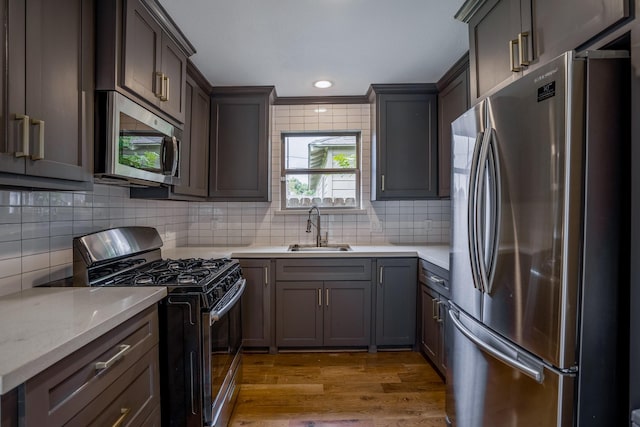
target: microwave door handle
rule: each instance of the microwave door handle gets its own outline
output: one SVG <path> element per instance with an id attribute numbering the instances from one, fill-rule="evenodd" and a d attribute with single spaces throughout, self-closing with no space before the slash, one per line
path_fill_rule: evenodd
<path id="1" fill-rule="evenodd" d="M 165 175 L 175 176 L 177 170 L 178 164 L 178 145 L 177 141 L 175 137 L 166 137 L 163 139 L 161 155 L 162 163 L 161 167 L 162 169 L 162 173 Z"/>

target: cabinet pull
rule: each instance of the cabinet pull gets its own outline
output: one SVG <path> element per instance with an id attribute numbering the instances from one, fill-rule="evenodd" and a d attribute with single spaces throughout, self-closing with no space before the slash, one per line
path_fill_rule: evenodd
<path id="1" fill-rule="evenodd" d="M 445 304 L 447 303 L 444 301 L 438 301 L 437 306 L 437 317 L 436 321 L 439 323 L 441 323 L 445 320 L 440 316 L 440 305 Z"/>
<path id="2" fill-rule="evenodd" d="M 40 160 L 44 159 L 45 155 L 44 151 L 45 151 L 44 145 L 45 143 L 45 120 L 38 120 L 32 119 L 30 124 L 39 126 L 38 141 L 38 150 L 37 154 L 30 155 L 32 160 Z"/>
<path id="3" fill-rule="evenodd" d="M 385 190 L 385 175 L 383 175 L 385 174 L 381 175 L 381 191 L 384 192 Z"/>
<path id="4" fill-rule="evenodd" d="M 432 317 L 434 320 L 438 320 L 439 319 L 438 300 L 437 298 L 432 298 Z"/>
<path id="5" fill-rule="evenodd" d="M 120 350 L 113 356 L 105 362 L 96 362 L 95 367 L 96 370 L 102 370 L 110 368 L 114 364 L 123 358 L 126 352 L 130 349 L 131 345 L 124 344 L 119 346 Z"/>
<path id="6" fill-rule="evenodd" d="M 322 305 L 322 289 L 318 288 L 318 306 L 321 307 Z"/>
<path id="7" fill-rule="evenodd" d="M 521 66 L 527 66 L 531 63 L 528 59 L 528 50 L 527 39 L 530 33 L 526 32 L 518 33 L 518 42 L 519 62 Z"/>
<path id="8" fill-rule="evenodd" d="M 329 290 L 327 287 L 326 292 L 326 299 L 325 304 L 326 302 L 326 307 L 329 307 Z"/>
<path id="9" fill-rule="evenodd" d="M 436 284 L 442 284 L 444 283 L 444 279 L 442 279 L 433 275 L 429 275 L 428 278 L 428 280 Z"/>
<path id="10" fill-rule="evenodd" d="M 30 118 L 28 115 L 16 114 L 15 117 L 16 120 L 22 121 L 22 151 L 15 152 L 15 157 L 25 157 L 29 156 L 29 134 Z"/>
<path id="11" fill-rule="evenodd" d="M 169 86 L 170 80 L 168 76 L 164 75 L 163 74 L 164 93 L 164 95 L 162 99 L 160 100 L 165 101 L 169 101 Z"/>
<path id="12" fill-rule="evenodd" d="M 264 279 L 265 287 L 267 287 L 269 283 L 269 280 L 268 267 L 264 267 Z"/>
<path id="13" fill-rule="evenodd" d="M 510 55 L 509 54 L 510 62 L 510 67 L 512 72 L 517 72 L 521 71 L 521 68 L 516 64 L 520 63 L 515 60 L 514 51 L 514 47 L 519 44 L 518 39 L 514 39 L 509 41 L 509 45 Z"/>
<path id="14" fill-rule="evenodd" d="M 123 425 L 125 420 L 131 412 L 131 408 L 121 408 L 121 416 L 113 423 L 112 427 L 119 427 Z"/>
<path id="15" fill-rule="evenodd" d="M 163 73 L 159 72 L 155 72 L 155 90 L 154 95 L 158 98 L 162 100 L 164 93 L 163 95 L 164 85 L 164 81 L 163 77 L 164 77 Z"/>
<path id="16" fill-rule="evenodd" d="M 383 272 L 384 266 L 380 266 L 379 273 L 379 285 L 382 286 L 383 284 Z"/>

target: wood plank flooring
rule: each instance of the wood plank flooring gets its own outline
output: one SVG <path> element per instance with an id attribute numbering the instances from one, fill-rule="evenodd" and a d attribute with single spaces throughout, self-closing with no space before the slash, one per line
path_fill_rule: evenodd
<path id="1" fill-rule="evenodd" d="M 319 353 L 244 354 L 243 378 L 238 400 L 230 423 L 231 427 L 244 426 L 285 427 L 381 427 L 402 426 L 441 427 L 445 425 L 444 401 L 445 397 L 445 386 L 441 379 L 418 352 L 403 351 L 399 352 L 380 352 L 373 354 L 363 352 Z"/>

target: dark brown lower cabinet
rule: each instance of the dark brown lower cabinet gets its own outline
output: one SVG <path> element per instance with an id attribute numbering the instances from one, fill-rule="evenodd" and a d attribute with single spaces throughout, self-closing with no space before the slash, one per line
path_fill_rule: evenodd
<path id="1" fill-rule="evenodd" d="M 449 292 L 449 280 L 448 271 L 420 259 L 418 275 L 420 284 L 420 301 L 419 324 L 420 351 L 432 362 L 442 377 L 446 377 L 447 343 L 445 333 L 447 321 L 447 303 Z"/>
<path id="2" fill-rule="evenodd" d="M 241 259 L 240 263 L 243 275 L 247 282 L 242 298 L 242 322 L 243 344 L 244 348 L 266 347 L 273 348 L 271 313 L 272 315 L 272 296 L 274 280 L 271 276 L 273 270 L 270 259 Z"/>
<path id="3" fill-rule="evenodd" d="M 299 258 L 297 259 L 276 259 L 276 286 L 275 303 L 276 343 L 278 347 L 300 348 L 335 347 L 365 347 L 371 345 L 371 311 L 372 307 L 371 284 L 371 259 Z"/>
<path id="4" fill-rule="evenodd" d="M 294 281 L 294 282 L 276 282 L 276 342 L 279 347 L 356 347 L 368 346 L 370 341 L 371 307 L 371 281 Z"/>
<path id="5" fill-rule="evenodd" d="M 160 425 L 160 411 L 158 333 L 158 311 L 154 305 L 35 376 L 24 384 L 24 423 L 25 427 L 46 425 L 89 426 L 120 425 Z"/>
<path id="6" fill-rule="evenodd" d="M 446 361 L 444 347 L 445 343 L 444 336 L 446 317 L 446 310 L 442 305 L 447 303 L 442 296 L 422 283 L 421 288 L 421 303 L 422 307 L 421 314 L 421 338 L 420 349 L 423 353 L 436 367 L 440 373 L 444 376 L 446 372 Z"/>
<path id="7" fill-rule="evenodd" d="M 378 258 L 377 262 L 376 299 L 376 346 L 414 346 L 415 342 L 416 320 L 416 308 L 417 260 L 413 258 Z"/>

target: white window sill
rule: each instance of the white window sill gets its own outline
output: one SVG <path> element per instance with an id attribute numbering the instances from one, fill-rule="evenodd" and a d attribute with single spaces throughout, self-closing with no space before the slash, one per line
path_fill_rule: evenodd
<path id="1" fill-rule="evenodd" d="M 348 215 L 363 215 L 367 214 L 367 210 L 363 209 L 340 209 L 324 208 L 320 208 L 320 213 L 323 215 L 327 214 L 332 215 L 341 215 L 339 214 Z M 309 211 L 308 207 L 303 209 L 279 210 L 274 212 L 275 215 L 308 215 Z"/>

